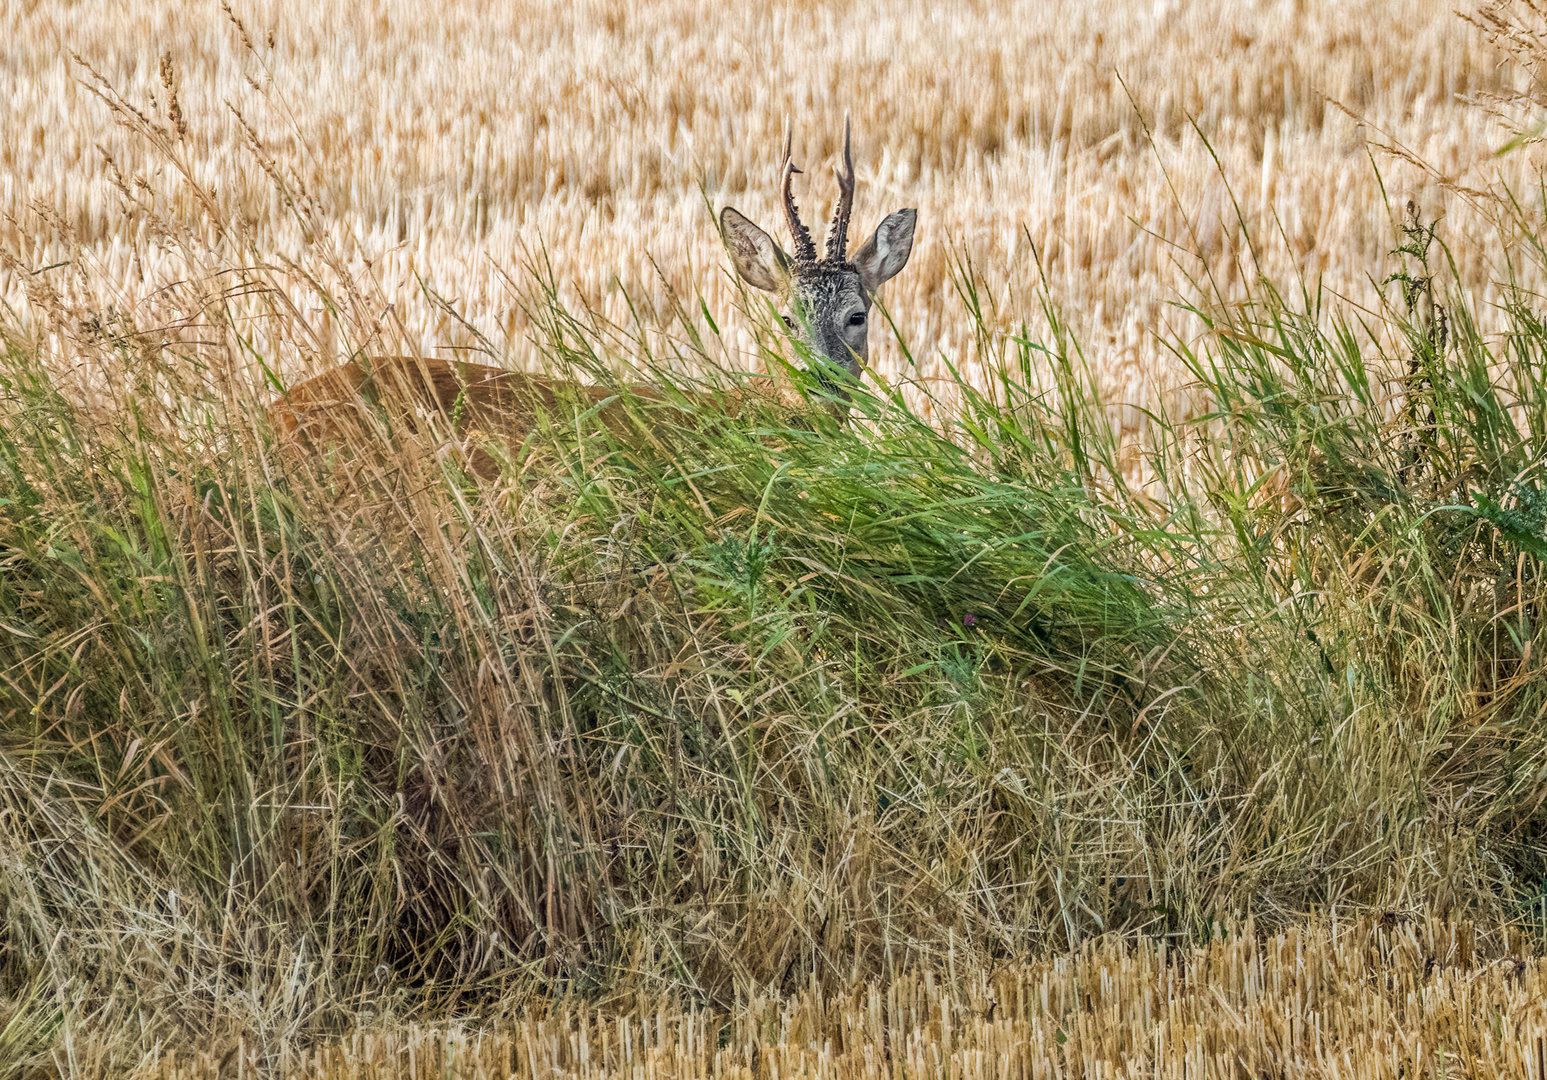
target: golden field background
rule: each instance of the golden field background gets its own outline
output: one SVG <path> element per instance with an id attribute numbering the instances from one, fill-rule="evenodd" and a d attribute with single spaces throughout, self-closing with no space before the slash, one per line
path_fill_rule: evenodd
<path id="1" fill-rule="evenodd" d="M 538 363 L 519 295 L 529 262 L 548 259 L 568 298 L 630 323 L 629 297 L 648 328 L 671 325 L 674 293 L 693 312 L 700 292 L 723 331 L 729 365 L 757 365 L 710 211 L 730 202 L 781 237 L 776 174 L 784 118 L 794 126 L 798 197 L 809 220 L 826 220 L 834 193 L 831 170 L 846 109 L 856 132 L 856 235 L 901 205 L 920 208 L 914 260 L 882 294 L 917 362 L 910 370 L 885 334 L 872 334 L 872 365 L 882 381 L 948 384 L 946 357 L 983 381 L 951 266 L 967 258 L 982 282 L 988 325 L 1045 334 L 1041 289 L 1076 333 L 1120 428 L 1131 433 L 1179 380 L 1162 336 L 1195 344 L 1202 325 L 1171 303 L 1244 299 L 1258 270 L 1282 289 L 1302 280 L 1375 307 L 1398 240 L 1394 214 L 1408 196 L 1438 215 L 1462 281 L 1486 318 L 1502 247 L 1493 224 L 1453 189 L 1509 183 L 1528 192 L 1539 156 L 1532 148 L 1498 158 L 1507 128 L 1465 98 L 1530 84 L 1444 1 L 1052 3 L 753 2 L 399 3 L 235 4 L 239 28 L 218 4 L 66 5 L 7 1 L 0 9 L 9 42 L 0 69 L 0 248 L 18 257 L 0 269 L 0 297 L 19 310 L 35 274 L 68 275 L 81 309 L 174 323 L 155 305 L 220 264 L 147 232 L 147 215 L 126 208 L 118 183 L 198 233 L 211 215 L 173 179 L 169 160 L 120 128 L 90 89 L 95 75 L 167 129 L 171 159 L 252 229 L 251 258 L 306 266 L 321 255 L 377 281 L 381 341 L 352 340 L 298 275 L 292 297 L 316 350 L 300 356 L 291 336 L 251 327 L 288 382 L 352 348 L 439 351 L 475 343 L 474 333 L 424 298 L 416 277 L 449 301 L 509 367 Z M 306 236 L 282 195 L 313 203 L 327 237 Z M 169 55 L 183 132 L 169 120 L 161 70 Z M 1432 173 L 1379 147 L 1407 147 Z"/>

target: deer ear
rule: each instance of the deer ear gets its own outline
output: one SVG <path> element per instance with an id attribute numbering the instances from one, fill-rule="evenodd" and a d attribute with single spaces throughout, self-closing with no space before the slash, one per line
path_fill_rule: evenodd
<path id="1" fill-rule="evenodd" d="M 873 296 L 880 286 L 903 269 L 911 253 L 916 221 L 916 209 L 903 209 L 888 215 L 879 225 L 873 234 L 851 259 L 861 277 L 861 282 L 867 297 Z"/>
<path id="2" fill-rule="evenodd" d="M 783 291 L 788 277 L 789 258 L 767 234 L 746 217 L 728 205 L 722 212 L 720 219 L 722 236 L 737 272 L 748 285 L 769 292 L 778 293 Z"/>

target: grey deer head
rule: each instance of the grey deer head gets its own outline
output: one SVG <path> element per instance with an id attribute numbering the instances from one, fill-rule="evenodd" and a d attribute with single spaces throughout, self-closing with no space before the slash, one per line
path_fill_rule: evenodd
<path id="1" fill-rule="evenodd" d="M 880 286 L 901 271 L 911 254 L 917 210 L 904 208 L 887 216 L 852 258 L 845 253 L 855 180 L 851 156 L 849 125 L 846 117 L 842 167 L 837 172 L 839 194 L 823 258 L 819 258 L 810 233 L 800 219 L 791 188 L 793 174 L 801 171 L 791 162 L 791 136 L 787 126 L 781 170 L 782 205 L 794 244 L 793 258 L 782 250 L 769 235 L 734 208 L 726 205 L 720 217 L 722 235 L 737 273 L 748 285 L 777 295 L 783 307 L 783 319 L 790 332 L 817 356 L 854 379 L 868 358 L 868 328 L 870 304 Z M 848 395 L 829 372 L 818 372 L 823 383 L 844 401 Z"/>

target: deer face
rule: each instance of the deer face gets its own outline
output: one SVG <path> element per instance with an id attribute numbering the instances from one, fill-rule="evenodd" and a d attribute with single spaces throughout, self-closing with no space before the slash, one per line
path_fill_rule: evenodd
<path id="1" fill-rule="evenodd" d="M 786 311 L 783 317 L 787 330 L 817 357 L 857 378 L 862 366 L 868 359 L 868 320 L 870 297 L 865 293 L 858 273 L 841 268 L 824 269 L 801 276 L 792 275 L 783 299 Z"/>
<path id="2" fill-rule="evenodd" d="M 840 193 L 824 256 L 819 260 L 808 230 L 800 221 L 791 190 L 791 177 L 797 170 L 790 161 L 790 141 L 787 135 L 782 171 L 783 201 L 796 252 L 791 258 L 764 231 L 729 205 L 721 213 L 721 230 L 735 269 L 747 284 L 780 297 L 786 328 L 818 358 L 855 379 L 868 358 L 869 309 L 877 289 L 902 269 L 910 256 L 917 213 L 913 209 L 899 210 L 886 217 L 852 259 L 846 257 L 847 230 L 852 204 L 854 179 L 846 121 L 843 167 L 838 172 Z M 818 374 L 842 397 L 847 395 L 826 372 Z"/>

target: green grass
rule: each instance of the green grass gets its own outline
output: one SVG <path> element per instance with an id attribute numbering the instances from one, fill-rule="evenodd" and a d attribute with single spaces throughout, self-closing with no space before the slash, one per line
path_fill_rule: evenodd
<path id="1" fill-rule="evenodd" d="M 476 484 L 422 431 L 301 458 L 276 448 L 252 370 L 278 369 L 251 329 L 305 357 L 310 337 L 282 287 L 297 275 L 362 343 L 375 340 L 369 289 L 323 249 L 314 268 L 255 265 L 237 227 L 209 241 L 157 218 L 176 243 L 206 243 L 216 289 L 165 292 L 136 317 L 80 306 L 41 275 L 35 311 L 6 316 L 0 396 L 0 1056 L 25 1068 L 68 1046 L 86 1071 L 132 1060 L 156 1040 L 208 1047 L 245 1030 L 272 1045 L 375 1019 L 489 1012 L 534 991 L 626 1002 L 665 991 L 705 1003 L 945 964 L 987 965 L 1071 948 L 1102 932 L 1195 940 L 1248 913 L 1264 928 L 1319 913 L 1416 909 L 1536 927 L 1547 895 L 1547 683 L 1537 677 L 1547 526 L 1545 328 L 1521 294 L 1502 342 L 1480 338 L 1462 297 L 1451 297 L 1447 347 L 1398 311 L 1366 326 L 1311 292 L 1218 316 L 1203 348 L 1175 347 L 1213 407 L 1191 422 L 1157 416 L 1146 454 L 1154 483 L 1134 489 L 1073 342 L 981 331 L 974 360 L 996 376 L 939 431 L 892 397 L 859 396 L 847 424 L 766 404 L 688 424 L 670 404 L 620 394 L 636 423 L 619 431 L 589 414 L 562 416 L 511 451 L 500 483 Z M 526 286 L 555 374 L 591 378 L 624 368 L 685 393 L 717 354 L 718 325 L 700 305 L 664 340 L 566 310 L 540 273 Z M 1414 366 L 1413 405 L 1382 384 Z M 973 271 L 962 262 L 958 289 L 975 311 Z"/>

